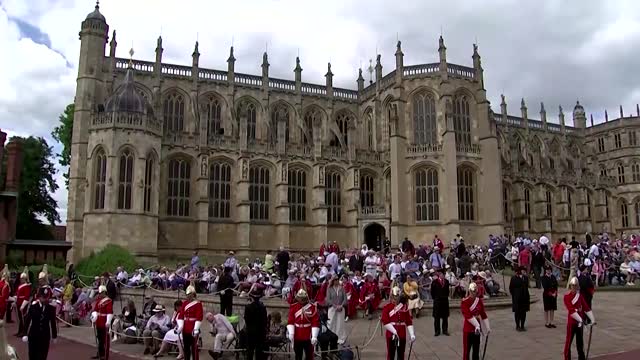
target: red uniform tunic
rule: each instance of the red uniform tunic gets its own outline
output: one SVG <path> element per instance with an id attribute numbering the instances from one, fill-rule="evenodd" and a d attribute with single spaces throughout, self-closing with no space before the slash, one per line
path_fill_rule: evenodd
<path id="1" fill-rule="evenodd" d="M 351 317 L 356 316 L 357 312 L 357 307 L 359 299 L 359 295 L 358 291 L 351 281 L 346 281 L 343 285 L 344 290 L 347 297 L 347 309 L 346 316 Z"/>
<path id="2" fill-rule="evenodd" d="M 324 257 L 326 249 L 324 242 L 323 245 L 322 243 L 319 249 L 319 255 L 320 257 Z"/>
<path id="3" fill-rule="evenodd" d="M 322 284 L 317 294 L 316 295 L 315 299 L 318 304 L 324 304 L 328 287 L 329 285 L 329 281 L 325 280 Z"/>
<path id="4" fill-rule="evenodd" d="M 475 332 L 475 326 L 467 320 L 475 317 L 478 321 L 479 324 L 482 324 L 481 320 L 487 319 L 487 315 L 484 307 L 483 300 L 479 297 L 467 297 L 462 300 L 461 305 L 461 311 L 464 318 L 463 329 L 463 333 Z"/>
<path id="5" fill-rule="evenodd" d="M 111 299 L 105 295 L 104 297 L 97 299 L 93 310 L 97 313 L 97 319 L 95 323 L 97 328 L 106 328 L 107 316 L 113 314 L 113 303 Z"/>
<path id="6" fill-rule="evenodd" d="M 338 254 L 340 251 L 339 245 L 337 243 L 333 243 L 328 246 L 328 252 L 330 253 L 334 253 Z"/>
<path id="7" fill-rule="evenodd" d="M 304 305 L 298 302 L 296 302 L 290 306 L 287 325 L 294 325 L 295 328 L 294 333 L 294 341 L 306 341 L 311 339 L 312 333 L 312 328 L 320 328 L 320 318 L 316 306 L 311 303 Z"/>
<path id="8" fill-rule="evenodd" d="M 402 304 L 398 304 L 388 303 L 383 307 L 381 320 L 384 326 L 391 323 L 395 328 L 400 339 L 406 339 L 407 333 L 407 327 L 412 325 L 412 318 L 407 306 Z M 385 331 L 387 339 L 391 339 L 393 334 L 387 330 Z"/>
<path id="9" fill-rule="evenodd" d="M 366 310 L 368 305 L 367 303 L 369 299 L 371 301 L 371 305 L 374 310 L 378 309 L 380 302 L 380 294 L 377 282 L 366 281 L 364 285 L 361 290 L 360 297 L 360 307 Z"/>
<path id="10" fill-rule="evenodd" d="M 182 332 L 187 334 L 191 334 L 194 329 L 196 321 L 202 322 L 203 318 L 203 308 L 202 303 L 197 300 L 189 301 L 190 300 L 185 300 L 182 305 L 182 307 L 178 316 L 178 320 L 184 320 L 184 323 Z"/>
<path id="11" fill-rule="evenodd" d="M 298 279 L 295 283 L 292 290 L 289 294 L 288 299 L 289 304 L 293 304 L 296 302 L 295 297 L 297 293 L 301 288 L 305 290 L 310 298 L 313 298 L 313 286 L 311 282 L 307 279 L 306 278 L 303 282 Z"/>
<path id="12" fill-rule="evenodd" d="M 31 293 L 31 285 L 27 283 L 26 283 L 19 285 L 19 286 L 16 292 L 16 305 L 19 312 L 21 308 L 21 307 L 24 302 L 29 300 Z"/>
<path id="13" fill-rule="evenodd" d="M 6 312 L 7 308 L 7 302 L 10 295 L 10 288 L 9 284 L 5 281 L 4 280 L 0 280 L 0 319 L 4 319 L 5 317 Z"/>
<path id="14" fill-rule="evenodd" d="M 579 292 L 569 292 L 564 295 L 564 304 L 568 311 L 567 329 L 569 329 L 578 323 L 571 315 L 574 313 L 578 313 L 578 314 L 583 320 L 586 316 L 586 312 L 591 311 L 583 296 L 581 296 Z"/>

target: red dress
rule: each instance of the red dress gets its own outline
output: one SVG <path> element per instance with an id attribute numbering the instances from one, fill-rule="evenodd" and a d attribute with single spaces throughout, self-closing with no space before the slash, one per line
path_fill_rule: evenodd
<path id="1" fill-rule="evenodd" d="M 380 293 L 377 282 L 366 281 L 364 285 L 361 290 L 360 297 L 360 307 L 363 309 L 367 309 L 367 304 L 369 299 L 371 301 L 371 305 L 374 310 L 378 309 L 380 302 Z"/>

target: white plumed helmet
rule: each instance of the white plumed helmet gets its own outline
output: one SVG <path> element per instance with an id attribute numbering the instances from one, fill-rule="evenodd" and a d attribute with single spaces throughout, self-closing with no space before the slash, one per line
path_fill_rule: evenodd
<path id="1" fill-rule="evenodd" d="M 107 291 L 107 289 L 105 285 L 100 285 L 98 288 L 98 293 L 103 293 Z"/>
<path id="2" fill-rule="evenodd" d="M 190 285 L 186 289 L 186 295 L 193 294 L 197 293 L 196 292 L 196 291 L 195 287 Z"/>

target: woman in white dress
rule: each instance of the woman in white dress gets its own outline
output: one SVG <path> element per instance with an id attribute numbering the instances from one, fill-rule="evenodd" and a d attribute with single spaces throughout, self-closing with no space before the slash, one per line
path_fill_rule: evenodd
<path id="1" fill-rule="evenodd" d="M 182 306 L 182 301 L 176 300 L 174 303 L 174 312 L 171 321 L 173 328 L 166 332 L 159 350 L 156 354 L 152 355 L 157 358 L 163 356 L 163 354 L 169 350 L 170 346 L 174 345 L 178 347 L 179 354 L 176 359 L 180 360 L 184 358 L 184 355 L 182 347 L 181 335 L 182 334 L 177 334 L 174 330 L 177 326 L 177 317 Z"/>

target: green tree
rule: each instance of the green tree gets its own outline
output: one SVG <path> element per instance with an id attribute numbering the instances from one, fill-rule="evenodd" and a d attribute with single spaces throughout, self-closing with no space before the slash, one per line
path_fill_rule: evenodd
<path id="1" fill-rule="evenodd" d="M 51 225 L 61 220 L 57 210 L 57 202 L 53 199 L 52 195 L 58 188 L 55 178 L 56 171 L 53 161 L 53 151 L 44 138 L 32 136 L 28 138 L 11 138 L 22 141 L 23 160 L 20 183 L 17 222 L 17 238 L 24 239 L 51 239 L 52 235 L 39 218 L 47 219 Z"/>
<path id="2" fill-rule="evenodd" d="M 61 166 L 66 167 L 70 166 L 71 156 L 71 147 L 74 113 L 74 103 L 67 105 L 63 113 L 59 117 L 59 126 L 55 127 L 51 135 L 58 142 L 62 145 L 62 152 L 57 156 L 59 157 L 58 162 Z M 63 174 L 65 180 L 65 184 L 68 189 L 69 182 L 69 171 L 67 168 L 67 172 Z"/>

